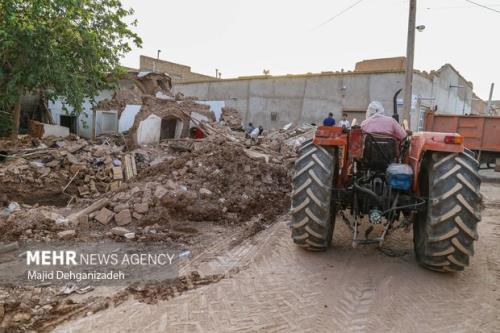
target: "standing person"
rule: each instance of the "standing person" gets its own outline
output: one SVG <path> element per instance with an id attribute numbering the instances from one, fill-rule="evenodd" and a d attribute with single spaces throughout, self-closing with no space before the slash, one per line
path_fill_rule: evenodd
<path id="1" fill-rule="evenodd" d="M 348 129 L 350 128 L 350 121 L 348 119 L 348 115 L 345 113 L 344 112 L 342 120 L 339 122 L 339 126 L 343 128 Z"/>
<path id="2" fill-rule="evenodd" d="M 363 132 L 372 134 L 376 134 L 387 135 L 392 137 L 400 141 L 406 138 L 407 132 L 403 128 L 394 118 L 384 115 L 384 109 L 381 103 L 377 101 L 372 101 L 369 105 L 366 113 L 367 117 L 361 124 L 361 128 Z"/>
<path id="3" fill-rule="evenodd" d="M 329 113 L 327 118 L 325 118 L 323 122 L 323 126 L 335 126 L 336 123 L 332 113 Z"/>

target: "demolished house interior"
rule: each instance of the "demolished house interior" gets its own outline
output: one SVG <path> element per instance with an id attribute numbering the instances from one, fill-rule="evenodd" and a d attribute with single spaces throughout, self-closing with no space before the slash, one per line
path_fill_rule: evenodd
<path id="1" fill-rule="evenodd" d="M 109 100 L 101 100 L 95 112 L 95 135 L 85 137 L 72 133 L 76 129 L 59 125 L 31 121 L 30 133 L 19 136 L 17 146 L 7 139 L 0 140 L 0 253 L 18 248 L 25 243 L 50 244 L 63 241 L 78 244 L 89 242 L 135 243 L 161 242 L 177 249 L 186 249 L 195 254 L 202 248 L 230 235 L 233 245 L 263 229 L 277 216 L 287 211 L 289 206 L 290 176 L 297 148 L 314 134 L 314 125 L 288 126 L 284 129 L 266 130 L 256 141 L 247 137 L 238 109 L 224 108 L 218 116 L 207 107 L 188 97 L 172 96 L 168 76 L 156 74 L 141 75 L 134 72 L 120 82 L 120 87 Z M 42 329 L 76 314 L 96 311 L 118 304 L 129 296 L 152 302 L 189 288 L 185 284 L 188 278 L 190 288 L 203 284 L 204 279 L 218 279 L 195 272 L 179 279 L 162 292 L 157 292 L 158 285 L 152 285 L 140 291 L 128 288 L 112 298 L 93 295 L 94 285 L 61 290 L 61 286 L 49 285 L 43 287 L 15 286 L 0 288 L 3 313 L 2 328 Z M 204 134 L 193 139 L 190 128 L 197 128 Z M 86 298 L 75 300 L 70 295 L 88 294 Z M 264 201 L 268 203 L 264 208 L 260 203 Z"/>
<path id="2" fill-rule="evenodd" d="M 182 95 L 174 96 L 171 92 L 171 78 L 166 74 L 129 70 L 119 81 L 116 90 L 103 90 L 95 99 L 94 104 L 87 100 L 82 107 L 82 112 L 78 116 L 73 114 L 73 110 L 60 99 L 53 102 L 49 101 L 47 105 L 49 124 L 31 120 L 29 126 L 31 134 L 39 138 L 51 135 L 65 137 L 71 133 L 76 134 L 83 138 L 94 139 L 101 134 L 124 134 L 131 144 L 140 145 L 158 144 L 161 139 L 176 139 L 188 137 L 190 128 L 195 126 L 191 118 L 201 121 L 215 121 L 215 116 L 208 106 L 198 103 L 192 99 L 184 99 Z"/>

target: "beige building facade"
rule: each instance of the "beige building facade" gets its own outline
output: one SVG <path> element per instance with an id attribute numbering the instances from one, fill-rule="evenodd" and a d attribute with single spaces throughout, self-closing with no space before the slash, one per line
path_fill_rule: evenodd
<path id="1" fill-rule="evenodd" d="M 186 96 L 193 96 L 206 101 L 224 101 L 226 106 L 233 107 L 239 110 L 245 122 L 251 122 L 255 125 L 262 125 L 266 128 L 277 128 L 291 122 L 298 124 L 305 122 L 320 123 L 330 111 L 339 120 L 344 112 L 351 118 L 362 120 L 368 104 L 374 100 L 380 101 L 390 115 L 393 111 L 393 100 L 396 92 L 404 87 L 405 77 L 405 58 L 382 59 L 365 60 L 358 63 L 354 71 L 325 72 L 313 74 L 274 76 L 267 75 L 218 80 L 214 79 L 193 80 L 175 84 L 173 88 L 174 93 L 181 92 Z M 473 86 L 452 65 L 446 64 L 438 70 L 430 72 L 415 71 L 413 86 L 414 103 L 412 114 L 401 115 L 401 119 L 408 119 L 414 129 L 418 128 L 422 111 L 434 109 L 441 113 L 456 114 L 471 114 L 472 107 Z M 398 110 L 402 109 L 403 90 L 396 99 Z"/>
<path id="2" fill-rule="evenodd" d="M 173 83 L 182 83 L 186 81 L 199 80 L 216 79 L 214 77 L 192 72 L 190 67 L 188 66 L 163 60 L 141 55 L 140 58 L 140 71 L 151 71 L 163 73 L 167 73 L 172 79 Z"/>

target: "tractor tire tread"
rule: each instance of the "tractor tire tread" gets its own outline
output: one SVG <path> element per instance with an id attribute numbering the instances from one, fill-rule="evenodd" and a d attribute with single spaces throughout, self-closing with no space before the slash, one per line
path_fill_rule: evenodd
<path id="1" fill-rule="evenodd" d="M 299 150 L 299 154 L 295 163 L 295 173 L 292 179 L 292 201 L 291 210 L 292 220 L 290 225 L 292 233 L 292 239 L 296 245 L 310 251 L 324 251 L 330 246 L 333 227 L 331 220 L 331 187 L 334 171 L 334 148 L 318 146 L 313 144 L 311 139 L 303 143 Z"/>
<path id="2" fill-rule="evenodd" d="M 468 152 L 455 154 L 443 153 L 434 153 L 427 162 L 429 201 L 427 213 L 423 213 L 414 228 L 415 250 L 418 262 L 425 267 L 434 270 L 446 272 L 452 272 L 461 271 L 470 264 L 470 257 L 474 255 L 474 242 L 478 239 L 477 224 L 480 220 L 481 199 L 480 190 L 481 181 L 477 171 L 479 166 L 473 155 Z"/>

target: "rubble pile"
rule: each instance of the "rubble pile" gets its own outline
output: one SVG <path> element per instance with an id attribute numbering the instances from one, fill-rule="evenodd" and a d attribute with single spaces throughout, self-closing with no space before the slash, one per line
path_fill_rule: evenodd
<path id="1" fill-rule="evenodd" d="M 21 332 L 49 332 L 58 324 L 64 321 L 90 315 L 112 307 L 116 307 L 131 298 L 149 304 L 154 304 L 161 300 L 169 299 L 190 290 L 219 281 L 223 278 L 223 274 L 201 276 L 196 270 L 185 276 L 182 276 L 175 280 L 158 283 L 148 282 L 134 283 L 111 296 L 93 295 L 84 295 L 94 290 L 91 286 L 80 288 L 75 285 L 66 285 L 62 288 L 50 286 L 12 286 L 8 289 L 4 288 L 0 289 L 0 332 L 16 333 Z M 71 294 L 78 294 L 78 298 L 74 299 L 66 297 Z"/>
<path id="2" fill-rule="evenodd" d="M 145 96 L 155 96 L 164 99 L 175 99 L 171 91 L 172 86 L 171 79 L 168 75 L 160 73 L 148 72 L 140 72 L 133 70 L 129 70 L 126 74 L 121 77 L 117 89 L 115 89 L 112 99 L 99 101 L 99 110 L 118 110 L 121 112 L 127 104 L 136 105 L 142 104 L 142 98 Z"/>
<path id="3" fill-rule="evenodd" d="M 222 110 L 220 121 L 221 121 L 221 126 L 227 126 L 231 129 L 234 130 L 238 130 L 242 128 L 242 119 L 237 109 L 228 107 L 223 107 Z"/>
<path id="4" fill-rule="evenodd" d="M 176 155 L 174 159 L 162 163 L 143 172 L 140 178 L 148 181 L 147 191 L 151 192 L 152 201 L 171 217 L 187 219 L 193 221 L 218 221 L 230 223 L 236 223 L 247 220 L 255 215 L 260 214 L 269 219 L 284 212 L 288 208 L 289 202 L 287 194 L 290 189 L 288 166 L 284 165 L 279 157 L 272 159 L 268 163 L 262 158 L 247 155 L 244 148 L 221 139 L 196 142 L 186 147 L 189 151 L 182 152 Z M 266 201 L 266 205 L 261 204 Z"/>
<path id="5" fill-rule="evenodd" d="M 94 237 L 106 237 L 135 240 L 165 239 L 171 236 L 172 225 L 180 225 L 188 221 L 208 221 L 226 224 L 243 223 L 258 215 L 269 221 L 289 208 L 290 166 L 279 154 L 270 157 L 219 137 L 212 137 L 205 140 L 163 144 L 165 154 L 147 164 L 138 176 L 100 196 L 96 192 L 92 209 L 75 216 L 81 210 L 78 206 L 89 207 L 89 200 L 80 200 L 71 208 L 31 207 L 25 204 L 6 215 L 4 219 L 0 216 L 0 240 L 30 240 L 47 242 L 57 240 L 84 240 Z M 112 154 L 113 146 L 101 145 L 80 147 L 84 156 L 95 156 L 104 150 Z M 77 189 L 87 176 L 92 181 L 88 173 L 74 181 Z M 163 234 L 148 235 L 151 230 L 155 233 L 163 229 Z M 102 182 L 112 180 L 113 171 L 108 171 L 111 175 Z M 103 162 L 105 166 L 112 158 L 108 156 Z M 71 173 L 63 167 L 59 166 L 69 177 Z M 147 156 L 145 152 L 139 151 L 136 156 Z M 59 163 L 65 163 L 68 151 Z"/>
<path id="6" fill-rule="evenodd" d="M 95 143 L 73 136 L 64 139 L 46 138 L 41 140 L 23 136 L 17 149 L 0 148 L 0 154 L 6 157 L 0 163 L 0 253 L 16 252 L 24 244 L 67 242 L 73 246 L 90 242 L 159 242 L 174 249 L 196 251 L 197 247 L 203 248 L 231 232 L 232 244 L 237 244 L 269 226 L 290 207 L 290 180 L 297 147 L 313 135 L 314 128 L 309 126 L 287 127 L 280 130 L 268 130 L 256 141 L 249 140 L 241 128 L 241 119 L 235 110 L 225 109 L 220 123 L 196 123 L 207 135 L 202 139 L 165 140 L 155 147 L 127 150 L 128 146 L 122 135 L 99 137 Z M 133 285 L 112 297 L 92 296 L 75 300 L 50 283 L 38 286 L 0 286 L 0 329 L 16 332 L 29 330 L 46 331 L 55 323 L 101 310 L 120 303 L 130 295 L 147 302 L 170 297 L 177 288 L 184 290 L 186 277 L 181 276 L 173 285 L 153 284 L 138 287 Z M 193 287 L 216 281 L 223 276 L 203 278 L 190 278 Z M 93 285 L 78 285 L 75 294 L 91 292 Z M 171 100 L 151 105 L 170 105 Z M 181 103 L 185 108 L 191 101 Z"/>
<path id="7" fill-rule="evenodd" d="M 271 150 L 282 154 L 289 157 L 295 157 L 298 149 L 304 142 L 314 137 L 316 126 L 306 124 L 293 128 L 292 124 L 288 124 L 282 129 L 272 131 L 262 139 L 262 145 L 267 147 Z"/>
<path id="8" fill-rule="evenodd" d="M 66 298 L 65 293 L 57 288 L 49 286 L 38 287 L 36 286 L 12 286 L 11 288 L 5 289 L 0 289 L 0 332 L 45 332 L 52 328 L 52 323 L 57 323 L 77 315 L 95 313 L 111 306 L 116 305 L 123 301 L 120 297 L 107 298 L 100 296 L 93 296 L 79 302 Z M 78 293 L 85 293 L 85 288 L 76 291 Z"/>
<path id="9" fill-rule="evenodd" d="M 242 223 L 258 215 L 269 221 L 289 208 L 290 175 L 297 148 L 313 135 L 315 127 L 307 125 L 293 128 L 291 124 L 282 129 L 269 131 L 256 142 L 249 140 L 242 131 L 233 131 L 228 125 L 242 122 L 236 110 L 225 108 L 221 123 L 203 123 L 202 127 L 208 136 L 203 140 L 165 141 L 159 147 L 137 149 L 127 153 L 121 137 L 100 138 L 96 144 L 73 136 L 67 139 L 48 138 L 34 142 L 25 137 L 15 159 L 10 157 L 0 164 L 0 181 L 3 185 L 0 200 L 0 240 L 26 240 L 45 241 L 75 239 L 88 239 L 89 232 L 100 231 L 92 236 L 142 240 L 149 240 L 147 226 L 155 225 L 154 230 L 163 229 L 166 238 L 173 224 L 185 221 L 204 221 L 232 224 Z M 105 199 L 105 203 L 76 217 L 70 215 L 82 207 L 87 207 Z M 8 203 L 17 205 L 14 210 L 7 207 Z"/>
<path id="10" fill-rule="evenodd" d="M 6 160 L 0 164 L 0 182 L 2 186 L 0 193 L 2 201 L 14 201 L 26 204 L 53 205 L 57 206 L 66 205 L 72 197 L 79 198 L 95 197 L 119 187 L 121 182 L 133 177 L 144 164 L 144 156 L 124 151 L 124 146 L 115 144 L 114 140 L 102 139 L 100 144 L 92 144 L 82 138 L 72 137 L 68 139 L 48 138 L 36 143 L 38 147 L 21 148 L 13 155 L 8 156 Z"/>
<path id="11" fill-rule="evenodd" d="M 295 127 L 290 124 L 279 130 L 267 130 L 257 139 L 248 137 L 238 110 L 223 107 L 220 122 L 215 122 L 215 116 L 208 106 L 199 104 L 191 98 L 171 94 L 171 79 L 163 74 L 130 72 L 110 100 L 101 102 L 98 110 L 122 110 L 127 105 L 141 105 L 128 131 L 99 137 L 93 142 L 71 134 L 65 138 L 20 136 L 19 144 L 14 148 L 8 140 L 0 142 L 0 253 L 18 251 L 26 244 L 66 242 L 72 246 L 89 242 L 158 242 L 180 250 L 202 248 L 230 232 L 233 244 L 250 237 L 271 224 L 290 208 L 291 172 L 298 147 L 313 135 L 315 127 L 306 125 Z M 115 301 L 103 297 L 75 303 L 49 284 L 41 286 L 0 286 L 0 333 L 4 329 L 16 331 L 30 330 L 45 331 L 49 322 L 59 322 L 79 313 L 96 312 Z M 179 277 L 177 286 L 149 286 L 145 289 L 132 287 L 127 292 L 147 301 L 170 296 L 175 288 L 185 289 L 185 277 Z M 140 126 L 149 119 L 160 127 L 159 138 L 146 143 L 139 143 Z M 215 281 L 221 277 L 215 276 L 206 280 L 194 275 L 189 284 L 194 286 Z M 190 138 L 192 129 L 203 132 L 197 139 Z"/>

